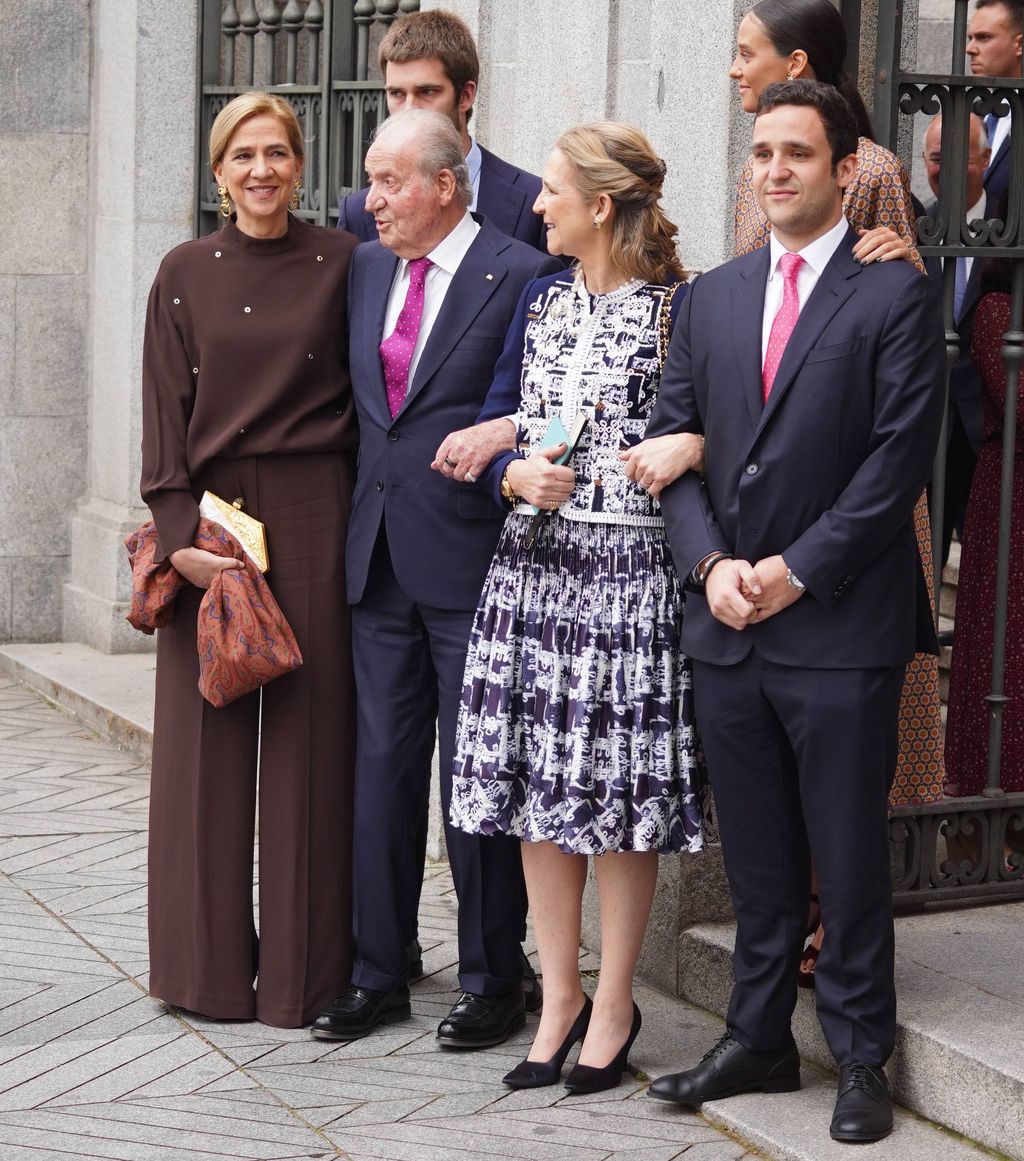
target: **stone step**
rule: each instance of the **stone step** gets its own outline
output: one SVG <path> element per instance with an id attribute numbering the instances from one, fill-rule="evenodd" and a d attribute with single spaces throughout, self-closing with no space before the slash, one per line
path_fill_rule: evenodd
<path id="1" fill-rule="evenodd" d="M 1024 1161 L 1024 975 L 1019 968 L 1024 957 L 1024 902 L 958 911 L 945 911 L 897 917 L 896 983 L 899 1002 L 896 1048 L 888 1069 L 895 1098 L 906 1109 L 1017 1161 Z M 721 1016 L 725 1014 L 730 989 L 734 925 L 706 924 L 689 928 L 680 939 L 680 993 L 693 1003 Z M 741 1118 L 757 1114 L 773 1131 L 771 1157 L 824 1159 L 832 1156 L 825 1145 L 810 1147 L 802 1131 L 801 1104 L 778 1097 L 745 1097 L 704 1107 L 705 1115 Z M 800 991 L 792 1027 L 803 1058 L 822 1069 L 835 1068 L 815 1016 L 813 992 Z M 957 1151 L 975 1146 L 946 1136 L 929 1157 L 937 1161 L 968 1155 Z M 882 1146 L 862 1147 L 857 1156 L 908 1157 L 894 1136 L 888 1151 Z M 737 1123 L 734 1131 L 757 1145 L 758 1136 Z M 814 1102 L 815 1084 L 805 1099 Z"/>

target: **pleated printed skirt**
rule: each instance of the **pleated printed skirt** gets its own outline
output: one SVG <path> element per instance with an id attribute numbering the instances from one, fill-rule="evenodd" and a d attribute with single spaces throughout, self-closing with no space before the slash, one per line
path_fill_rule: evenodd
<path id="1" fill-rule="evenodd" d="M 703 843 L 700 804 L 704 770 L 694 723 L 690 662 L 679 649 L 685 596 L 673 565 L 663 528 L 586 522 L 553 516 L 546 519 L 531 549 L 522 546 L 531 517 L 513 514 L 506 523 L 484 586 L 469 645 L 457 737 L 451 813 L 452 825 L 471 833 L 506 833 L 531 841 L 551 841 L 568 853 L 593 854 L 622 851 L 697 851 Z"/>

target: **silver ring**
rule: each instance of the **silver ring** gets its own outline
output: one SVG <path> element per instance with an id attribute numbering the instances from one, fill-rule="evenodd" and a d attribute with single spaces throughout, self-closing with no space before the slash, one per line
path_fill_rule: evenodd
<path id="1" fill-rule="evenodd" d="M 444 465 L 454 470 L 457 466 L 457 461 L 453 461 L 451 458 L 446 455 L 443 461 Z"/>
<path id="2" fill-rule="evenodd" d="M 477 481 L 477 477 L 471 473 L 467 472 L 465 476 L 465 480 L 470 483 L 474 485 Z"/>

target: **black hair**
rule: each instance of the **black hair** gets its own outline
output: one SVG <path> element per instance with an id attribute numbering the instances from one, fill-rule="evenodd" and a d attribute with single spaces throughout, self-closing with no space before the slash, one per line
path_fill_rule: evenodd
<path id="1" fill-rule="evenodd" d="M 849 104 L 855 119 L 859 136 L 875 139 L 869 114 L 855 82 L 845 71 L 844 66 L 847 50 L 847 39 L 842 17 L 830 0 L 759 0 L 750 11 L 764 27 L 767 36 L 776 52 L 784 57 L 797 50 L 805 52 L 815 79 L 838 90 Z"/>
<path id="2" fill-rule="evenodd" d="M 831 150 L 833 171 L 842 158 L 857 152 L 859 134 L 856 120 L 848 102 L 835 87 L 817 80 L 794 79 L 786 82 L 770 84 L 763 91 L 758 102 L 757 117 L 781 106 L 794 106 L 814 108 L 820 116 Z"/>

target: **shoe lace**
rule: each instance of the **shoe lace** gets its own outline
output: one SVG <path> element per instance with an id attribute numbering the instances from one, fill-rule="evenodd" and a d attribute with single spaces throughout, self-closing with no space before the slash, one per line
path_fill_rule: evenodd
<path id="1" fill-rule="evenodd" d="M 865 1064 L 852 1064 L 846 1075 L 846 1089 L 860 1089 L 867 1092 L 872 1092 L 874 1087 L 874 1075 L 870 1067 Z"/>
<path id="2" fill-rule="evenodd" d="M 701 1061 L 703 1063 L 714 1059 L 720 1055 L 734 1043 L 730 1033 L 726 1032 L 720 1038 L 713 1047 L 706 1052 Z"/>

